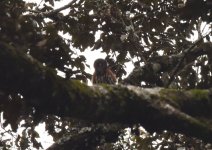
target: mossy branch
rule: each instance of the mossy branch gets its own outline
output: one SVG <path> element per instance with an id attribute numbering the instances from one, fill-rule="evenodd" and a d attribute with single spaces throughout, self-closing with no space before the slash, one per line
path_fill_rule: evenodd
<path id="1" fill-rule="evenodd" d="M 161 88 L 152 89 L 142 89 L 138 87 L 118 85 L 114 86 L 106 85 L 102 85 L 90 87 L 78 81 L 68 81 L 56 75 L 54 70 L 44 66 L 29 55 L 27 55 L 9 45 L 0 41 L 1 52 L 0 50 L 0 90 L 19 93 L 23 95 L 28 106 L 32 106 L 43 114 L 53 114 L 55 115 L 79 118 L 99 123 L 100 122 L 117 122 L 127 124 L 139 123 L 146 129 L 151 132 L 166 130 L 182 133 L 200 138 L 206 141 L 212 141 L 212 130 L 211 125 L 200 121 L 192 116 L 193 111 L 189 112 L 191 114 L 186 114 L 182 106 L 184 101 L 188 101 L 192 105 L 193 101 L 196 102 L 195 99 L 207 101 L 208 107 L 212 108 L 211 102 L 210 91 L 208 90 L 204 90 L 204 94 L 198 94 L 198 91 L 180 91 L 183 94 L 179 95 L 179 90 L 159 89 Z M 209 113 L 207 117 L 211 118 L 211 110 Z"/>

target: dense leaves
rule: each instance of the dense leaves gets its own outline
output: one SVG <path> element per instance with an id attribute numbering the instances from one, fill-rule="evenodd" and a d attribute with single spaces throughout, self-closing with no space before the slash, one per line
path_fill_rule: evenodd
<path id="1" fill-rule="evenodd" d="M 28 3 L 22 0 L 2 0 L 0 3 L 0 42 L 5 44 L 10 47 L 25 54 L 35 60 L 57 72 L 67 80 L 79 80 L 86 83 L 91 77 L 91 74 L 85 71 L 87 66 L 86 61 L 86 56 L 78 54 L 87 50 L 100 50 L 107 55 L 106 59 L 110 67 L 116 74 L 120 83 L 146 87 L 168 87 L 184 89 L 200 88 L 205 89 L 211 88 L 212 82 L 212 68 L 211 64 L 212 58 L 212 47 L 211 40 L 212 30 L 211 26 L 212 16 L 212 2 L 209 0 L 189 0 L 185 1 L 175 0 L 171 1 L 167 0 L 101 0 L 97 1 L 93 0 L 73 0 L 56 9 L 57 4 L 62 2 L 59 0 L 47 0 L 36 3 Z M 15 137 L 15 141 L 9 141 L 1 137 L 0 147 L 8 148 L 16 146 L 25 149 L 31 146 L 38 148 L 42 147 L 36 138 L 38 138 L 38 133 L 34 130 L 36 125 L 42 121 L 46 123 L 46 130 L 52 135 L 55 140 L 60 138 L 66 131 L 71 132 L 72 127 L 77 126 L 77 131 L 81 130 L 83 125 L 78 127 L 81 121 L 75 122 L 54 116 L 43 116 L 42 113 L 34 108 L 29 108 L 25 101 L 28 91 L 12 91 L 7 87 L 0 89 L 0 110 L 2 113 L 2 127 L 6 130 L 1 132 L 2 136 L 7 136 L 9 132 Z M 150 136 L 146 139 L 136 139 L 136 148 L 140 148 L 139 143 L 148 145 L 154 138 Z M 129 62 L 133 63 L 134 69 L 127 78 L 122 77 L 126 74 L 125 64 Z M 180 141 L 184 136 L 172 134 L 171 137 L 178 140 L 181 146 L 186 146 Z M 177 147 L 168 143 L 168 139 L 163 143 L 164 139 L 159 136 L 155 136 L 166 146 Z M 10 62 L 3 64 L 0 59 L 0 63 L 8 70 L 8 64 L 17 62 Z M 32 84 L 39 84 L 43 80 L 41 75 L 39 82 L 34 80 Z M 24 127 L 21 133 L 15 133 L 21 126 Z M 10 70 L 21 74 L 22 70 Z M 193 147 L 197 146 L 192 142 L 199 140 L 190 140 Z M 161 137 L 167 137 L 167 133 L 163 133 Z M 14 79 L 6 82 L 12 82 L 16 81 L 16 76 Z M 96 148 L 99 141 L 94 141 Z M 9 125 L 12 131 L 6 129 Z M 131 149 L 133 145 L 126 145 Z M 22 85 L 25 86 L 34 86 L 32 85 Z M 155 147 L 159 147 L 156 143 Z"/>

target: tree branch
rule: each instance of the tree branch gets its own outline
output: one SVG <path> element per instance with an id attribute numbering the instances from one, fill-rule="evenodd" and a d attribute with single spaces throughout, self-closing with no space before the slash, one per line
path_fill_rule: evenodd
<path id="1" fill-rule="evenodd" d="M 71 134 L 67 135 L 57 141 L 51 146 L 46 150 L 56 150 L 61 149 L 59 150 L 73 149 L 77 150 L 79 149 L 83 150 L 90 149 L 88 150 L 96 149 L 96 147 L 104 143 L 101 142 L 108 143 L 109 143 L 117 141 L 119 134 L 119 132 L 120 128 L 114 128 L 105 129 L 105 127 L 104 127 L 99 126 L 94 129 L 91 129 L 91 131 L 86 131 L 82 133 L 74 134 L 75 135 Z M 104 137 L 104 139 L 101 138 Z"/>
<path id="2" fill-rule="evenodd" d="M 42 66 L 42 64 L 8 44 L 1 42 L 0 43 L 1 52 L 0 50 L 0 88 L 2 91 L 6 91 L 19 93 L 24 96 L 27 106 L 31 106 L 34 107 L 36 112 L 38 111 L 43 114 L 52 114 L 60 116 L 65 116 L 79 118 L 95 122 L 105 122 L 109 123 L 116 122 L 128 124 L 140 123 L 147 131 L 152 132 L 166 130 L 182 133 L 200 138 L 206 141 L 212 141 L 212 130 L 211 126 L 183 112 L 172 103 L 168 103 L 164 97 L 170 97 L 169 92 L 162 92 L 167 89 L 142 89 L 137 87 L 120 85 L 116 86 L 103 85 L 90 87 L 77 81 L 68 81 L 56 75 L 55 71 L 49 68 Z M 212 104 L 209 90 L 204 95 L 200 95 L 197 97 L 193 96 L 192 91 L 184 93 L 183 98 L 190 101 L 196 100 L 195 98 L 207 100 L 211 104 Z M 177 90 L 173 95 L 172 102 L 177 103 L 182 99 L 178 94 Z"/>
<path id="3" fill-rule="evenodd" d="M 123 83 L 128 84 L 139 86 L 140 86 L 141 81 L 145 81 L 146 82 L 154 85 L 155 86 L 164 87 L 168 87 L 171 83 L 178 72 L 183 69 L 186 65 L 191 63 L 195 60 L 200 56 L 205 55 L 211 55 L 210 52 L 212 47 L 211 43 L 204 43 L 199 46 L 200 47 L 195 47 L 202 41 L 200 40 L 199 40 L 189 48 L 183 53 L 177 55 L 167 56 L 160 56 L 153 58 L 155 59 L 150 61 L 152 62 L 147 64 L 141 67 L 135 67 L 128 77 L 124 79 Z M 168 80 L 167 78 L 168 82 L 164 82 L 159 76 L 163 74 L 161 73 L 170 73 L 168 72 L 172 72 L 169 79 Z"/>
<path id="4" fill-rule="evenodd" d="M 29 10 L 27 11 L 35 13 L 39 14 L 39 16 L 51 17 L 52 16 L 60 12 L 61 11 L 62 11 L 72 6 L 77 0 L 72 0 L 72 1 L 65 5 L 59 8 L 49 12 L 43 12 L 36 10 Z"/>
<path id="5" fill-rule="evenodd" d="M 61 11 L 66 9 L 73 5 L 77 0 L 72 0 L 72 1 L 65 5 L 61 7 L 50 12 L 44 12 L 43 15 L 49 17 L 47 16 L 51 16 L 60 12 Z"/>
<path id="6" fill-rule="evenodd" d="M 205 36 L 201 36 L 201 38 L 199 39 L 192 45 L 187 49 L 185 51 L 183 54 L 183 55 L 180 60 L 176 67 L 174 69 L 171 75 L 170 74 L 170 79 L 169 80 L 165 86 L 165 87 L 169 87 L 169 86 L 174 79 L 175 76 L 181 67 L 181 65 L 182 65 L 184 60 L 187 56 L 195 47 L 201 43 L 206 36 L 210 34 L 211 33 L 206 34 Z"/>

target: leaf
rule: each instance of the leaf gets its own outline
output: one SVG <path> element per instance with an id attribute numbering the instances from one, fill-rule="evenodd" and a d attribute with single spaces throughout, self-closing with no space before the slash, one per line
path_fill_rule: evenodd
<path id="1" fill-rule="evenodd" d="M 48 0 L 51 5 L 54 6 L 54 0 Z"/>
<path id="2" fill-rule="evenodd" d="M 127 34 L 122 34 L 120 38 L 121 41 L 123 42 L 127 39 L 129 35 Z"/>
<path id="3" fill-rule="evenodd" d="M 117 61 L 123 63 L 121 62 L 125 62 L 127 54 L 127 51 L 122 51 L 117 57 Z"/>
<path id="4" fill-rule="evenodd" d="M 35 139 L 36 138 L 31 138 L 31 142 L 33 143 L 33 148 L 34 146 L 37 150 L 38 149 L 42 148 L 43 150 L 42 144 Z"/>
<path id="5" fill-rule="evenodd" d="M 43 47 L 45 44 L 46 46 L 46 44 L 48 40 L 46 39 L 39 41 L 36 45 L 36 46 L 41 47 Z"/>
<path id="6" fill-rule="evenodd" d="M 96 50 L 101 48 L 102 44 L 101 39 L 100 39 L 96 41 L 93 48 L 92 49 L 92 50 Z"/>
<path id="7" fill-rule="evenodd" d="M 208 35 L 207 34 L 206 39 L 209 43 L 210 41 L 210 36 Z"/>
<path id="8" fill-rule="evenodd" d="M 74 46 L 78 48 L 83 48 L 79 50 L 83 51 L 87 48 L 89 47 L 93 47 L 95 40 L 95 38 L 93 34 L 89 33 L 78 33 L 80 34 L 75 34 L 71 37 L 73 37 Z"/>

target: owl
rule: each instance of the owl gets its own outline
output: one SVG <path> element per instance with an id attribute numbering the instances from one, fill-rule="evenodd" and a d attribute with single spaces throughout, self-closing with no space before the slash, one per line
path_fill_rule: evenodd
<path id="1" fill-rule="evenodd" d="M 108 84 L 115 84 L 116 82 L 116 76 L 108 66 L 106 60 L 102 59 L 97 59 L 96 61 L 95 59 L 94 66 L 95 71 L 92 78 L 92 83 L 95 84 L 99 84 L 103 83 Z"/>

